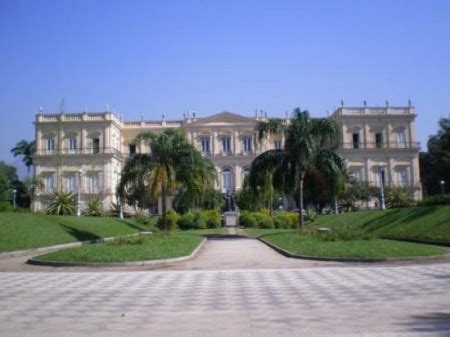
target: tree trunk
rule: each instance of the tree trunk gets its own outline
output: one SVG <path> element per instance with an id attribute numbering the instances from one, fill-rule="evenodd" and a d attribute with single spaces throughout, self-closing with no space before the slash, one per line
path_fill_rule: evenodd
<path id="1" fill-rule="evenodd" d="M 302 172 L 300 173 L 299 186 L 299 219 L 298 228 L 297 228 L 299 232 L 302 231 L 304 222 L 303 206 L 303 195 L 304 179 L 304 175 L 306 175 Z"/>
<path id="2" fill-rule="evenodd" d="M 164 184 L 163 183 L 161 189 L 162 207 L 162 217 L 164 225 L 164 229 L 166 233 L 168 231 L 168 227 L 166 219 L 166 189 Z"/>
<path id="3" fill-rule="evenodd" d="M 338 214 L 339 213 L 338 208 L 338 203 L 336 195 L 334 198 L 334 204 L 335 214 Z"/>

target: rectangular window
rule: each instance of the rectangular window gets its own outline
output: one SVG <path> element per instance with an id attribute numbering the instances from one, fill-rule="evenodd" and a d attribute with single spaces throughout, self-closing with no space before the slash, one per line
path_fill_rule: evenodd
<path id="1" fill-rule="evenodd" d="M 130 144 L 128 145 L 129 151 L 129 156 L 132 157 L 136 152 L 136 145 L 134 144 Z"/>
<path id="2" fill-rule="evenodd" d="M 90 177 L 89 181 L 90 185 L 90 192 L 93 193 L 99 193 L 99 179 L 98 174 L 92 174 Z"/>
<path id="3" fill-rule="evenodd" d="M 406 146 L 406 136 L 405 131 L 402 130 L 397 132 L 397 142 L 398 148 L 405 148 Z"/>
<path id="4" fill-rule="evenodd" d="M 46 147 L 47 153 L 53 153 L 53 152 L 55 148 L 55 140 L 52 138 L 50 138 L 46 140 Z"/>
<path id="5" fill-rule="evenodd" d="M 247 137 L 243 138 L 243 143 L 244 153 L 251 153 L 252 151 L 252 138 L 250 137 Z"/>
<path id="6" fill-rule="evenodd" d="M 361 181 L 362 179 L 361 174 L 361 170 L 356 169 L 351 171 L 350 172 L 349 174 L 351 178 L 355 181 Z"/>
<path id="7" fill-rule="evenodd" d="M 66 187 L 68 192 L 72 192 L 73 193 L 77 192 L 77 179 L 76 175 L 68 175 L 66 178 Z"/>
<path id="8" fill-rule="evenodd" d="M 353 133 L 352 136 L 353 145 L 353 149 L 359 149 L 360 145 L 360 140 L 359 133 Z"/>
<path id="9" fill-rule="evenodd" d="M 45 192 L 49 192 L 49 193 L 53 192 L 53 175 L 49 176 L 46 176 L 43 178 L 44 182 L 44 188 Z"/>
<path id="10" fill-rule="evenodd" d="M 69 141 L 69 153 L 72 154 L 76 153 L 77 143 L 77 142 L 76 138 L 70 138 Z"/>
<path id="11" fill-rule="evenodd" d="M 226 137 L 222 138 L 222 149 L 223 153 L 230 153 L 231 151 L 230 141 L 230 137 Z"/>
<path id="12" fill-rule="evenodd" d="M 205 137 L 206 138 L 201 138 L 201 150 L 202 154 L 209 154 L 210 152 L 210 139 Z"/>
<path id="13" fill-rule="evenodd" d="M 382 148 L 383 146 L 383 137 L 382 133 L 376 133 L 375 136 L 376 148 Z"/>
<path id="14" fill-rule="evenodd" d="M 398 171 L 398 177 L 399 185 L 402 186 L 406 186 L 408 183 L 408 173 L 406 168 L 403 168 Z"/>
<path id="15" fill-rule="evenodd" d="M 282 141 L 280 140 L 275 140 L 274 143 L 274 149 L 277 150 L 281 150 L 282 148 Z"/>
<path id="16" fill-rule="evenodd" d="M 99 153 L 100 151 L 100 140 L 98 138 L 94 138 L 92 141 L 92 147 L 93 153 Z"/>

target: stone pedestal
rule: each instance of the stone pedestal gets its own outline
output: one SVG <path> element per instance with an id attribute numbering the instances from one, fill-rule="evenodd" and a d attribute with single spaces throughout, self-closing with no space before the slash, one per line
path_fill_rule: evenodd
<path id="1" fill-rule="evenodd" d="M 224 226 L 227 227 L 238 227 L 239 223 L 239 214 L 236 212 L 225 212 L 223 213 L 224 219 Z"/>

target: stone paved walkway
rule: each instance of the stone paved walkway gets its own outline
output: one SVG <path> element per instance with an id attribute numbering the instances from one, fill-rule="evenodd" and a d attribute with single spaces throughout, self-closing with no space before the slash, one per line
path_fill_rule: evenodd
<path id="1" fill-rule="evenodd" d="M 407 336 L 411 335 L 450 336 L 450 264 L 393 267 L 277 269 L 249 270 L 114 272 L 54 273 L 0 273 L 0 336 L 24 336 L 203 336 Z"/>

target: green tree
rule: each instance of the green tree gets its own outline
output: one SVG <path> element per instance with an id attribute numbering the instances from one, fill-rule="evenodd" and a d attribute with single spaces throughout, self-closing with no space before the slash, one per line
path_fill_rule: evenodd
<path id="1" fill-rule="evenodd" d="M 423 169 L 422 172 L 422 180 L 426 185 L 426 189 L 429 194 L 441 193 L 440 181 L 442 180 L 446 182 L 446 189 L 450 184 L 450 118 L 441 118 L 439 121 L 439 129 L 436 135 L 430 136 L 430 137 L 427 143 L 428 149 L 428 155 L 422 155 L 421 165 Z"/>
<path id="2" fill-rule="evenodd" d="M 212 183 L 215 178 L 215 171 L 212 163 L 203 158 L 198 150 L 191 144 L 187 140 L 184 135 L 180 130 L 172 129 L 167 129 L 158 135 L 148 132 L 139 134 L 136 139 L 136 143 L 142 142 L 147 143 L 150 147 L 150 154 L 136 154 L 127 164 L 122 175 L 121 183 L 119 185 L 119 193 L 124 197 L 127 184 L 138 176 L 142 179 L 142 187 L 144 185 L 150 195 L 155 201 L 160 194 L 162 201 L 162 222 L 166 224 L 167 196 L 174 192 L 177 188 L 183 186 L 189 190 L 196 196 L 202 195 Z M 167 231 L 167 224 L 165 228 Z"/>
<path id="3" fill-rule="evenodd" d="M 20 140 L 16 145 L 11 151 L 13 153 L 14 157 L 19 156 L 23 156 L 22 162 L 23 161 L 27 168 L 27 178 L 29 175 L 31 167 L 33 164 L 33 159 L 32 157 L 35 152 L 36 148 L 35 145 L 35 141 L 31 141 L 29 142 L 25 140 Z"/>
<path id="4" fill-rule="evenodd" d="M 329 180 L 331 184 L 335 185 L 337 190 L 342 176 L 345 172 L 345 165 L 343 160 L 335 151 L 337 147 L 338 126 L 330 118 L 311 119 L 309 113 L 296 108 L 290 123 L 285 132 L 286 136 L 285 146 L 283 150 L 269 150 L 260 155 L 253 161 L 250 172 L 250 186 L 255 190 L 262 185 L 266 175 L 271 175 L 274 188 L 290 193 L 298 192 L 299 219 L 298 226 L 299 231 L 303 228 L 304 220 L 304 188 L 305 176 L 310 172 L 320 173 Z"/>

